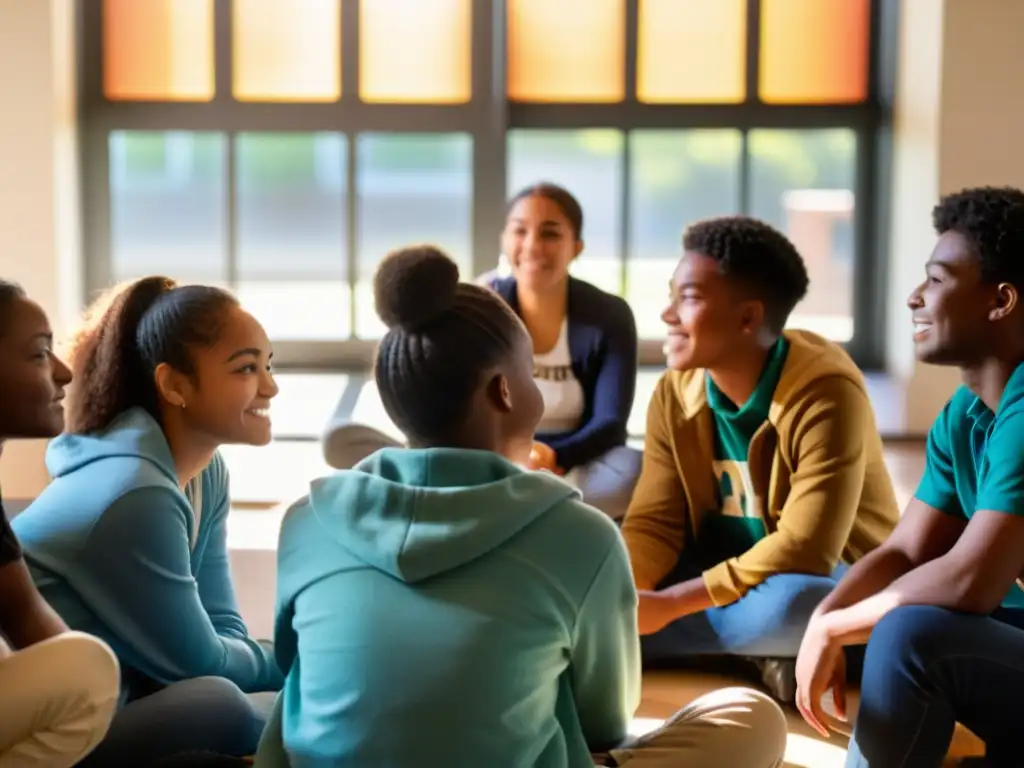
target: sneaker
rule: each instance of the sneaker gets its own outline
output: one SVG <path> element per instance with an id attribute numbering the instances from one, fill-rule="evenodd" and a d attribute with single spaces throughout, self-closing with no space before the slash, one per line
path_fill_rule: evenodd
<path id="1" fill-rule="evenodd" d="M 783 658 L 751 658 L 760 673 L 762 682 L 775 699 L 784 704 L 792 704 L 795 700 L 796 689 L 795 668 L 795 659 Z"/>

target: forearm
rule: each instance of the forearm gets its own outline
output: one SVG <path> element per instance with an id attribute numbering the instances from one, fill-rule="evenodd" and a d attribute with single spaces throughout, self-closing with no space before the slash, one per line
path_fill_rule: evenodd
<path id="1" fill-rule="evenodd" d="M 912 570 L 915 565 L 903 551 L 883 546 L 866 555 L 853 565 L 832 591 L 821 602 L 815 612 L 815 616 L 826 614 L 855 604 L 878 593 Z"/>
<path id="2" fill-rule="evenodd" d="M 977 612 L 977 607 L 971 603 L 969 587 L 960 586 L 967 582 L 958 572 L 957 567 L 946 558 L 938 558 L 911 570 L 874 595 L 852 605 L 834 610 L 822 617 L 829 637 L 841 645 L 858 645 L 866 643 L 875 625 L 891 610 L 903 606 L 922 605 Z"/>
<path id="3" fill-rule="evenodd" d="M 698 577 L 666 588 L 662 591 L 673 598 L 674 612 L 680 618 L 715 607 L 711 596 L 702 578 Z"/>

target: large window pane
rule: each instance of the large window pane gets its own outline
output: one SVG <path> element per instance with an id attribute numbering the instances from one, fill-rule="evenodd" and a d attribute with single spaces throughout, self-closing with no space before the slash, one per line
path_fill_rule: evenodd
<path id="1" fill-rule="evenodd" d="M 625 97 L 625 0 L 507 0 L 508 97 L 512 100 L 527 102 L 619 102 Z"/>
<path id="2" fill-rule="evenodd" d="M 209 101 L 214 95 L 213 0 L 103 0 L 103 54 L 104 94 L 111 100 Z M 21 0 L 21 2 L 37 2 L 41 0 Z"/>
<path id="3" fill-rule="evenodd" d="M 356 291 L 356 335 L 361 338 L 378 338 L 385 330 L 374 309 L 372 279 L 380 260 L 391 250 L 413 244 L 432 244 L 441 248 L 458 263 L 464 279 L 471 279 L 472 138 L 464 134 L 362 134 L 357 139 L 358 251 L 358 281 Z"/>
<path id="4" fill-rule="evenodd" d="M 660 315 L 667 301 L 669 280 L 682 254 L 681 237 L 686 227 L 699 219 L 737 213 L 741 207 L 740 180 L 742 137 L 736 130 L 647 130 L 630 133 L 631 165 L 630 251 L 627 263 L 626 297 L 633 309 L 641 338 L 659 338 L 665 333 Z"/>
<path id="5" fill-rule="evenodd" d="M 237 138 L 237 203 L 238 293 L 243 302 L 262 321 L 272 339 L 347 339 L 350 331 L 350 294 L 347 278 L 345 239 L 346 229 L 346 138 L 338 133 L 290 134 L 243 134 Z"/>
<path id="6" fill-rule="evenodd" d="M 248 101 L 335 101 L 341 95 L 340 70 L 340 0 L 233 0 L 233 87 L 235 98 Z"/>
<path id="7" fill-rule="evenodd" d="M 578 198 L 584 213 L 583 237 L 586 248 L 572 265 L 572 272 L 578 277 L 619 295 L 622 289 L 621 245 L 622 155 L 624 144 L 623 133 L 609 129 L 586 130 L 515 130 L 508 134 L 508 191 L 511 196 L 524 187 L 543 181 L 553 182 L 566 188 Z"/>
<path id="8" fill-rule="evenodd" d="M 471 0 L 362 0 L 360 10 L 360 98 L 366 102 L 419 103 L 466 103 L 471 96 Z"/>
<path id="9" fill-rule="evenodd" d="M 637 99 L 649 103 L 732 103 L 744 101 L 745 92 L 747 0 L 640 0 L 639 13 L 637 77 Z"/>
<path id="10" fill-rule="evenodd" d="M 808 295 L 795 311 L 790 324 L 812 330 L 836 341 L 848 341 L 853 335 L 853 284 L 856 147 L 855 133 L 846 129 L 821 130 L 754 130 L 749 137 L 751 160 L 751 213 L 786 232 L 803 256 L 811 280 Z"/>
<path id="11" fill-rule="evenodd" d="M 158 132 L 113 132 L 109 141 L 110 163 L 112 277 L 118 281 L 158 273 L 185 281 L 220 283 L 226 278 L 225 236 L 226 224 L 225 208 L 224 137 L 216 133 Z"/>
<path id="12" fill-rule="evenodd" d="M 763 101 L 773 103 L 846 103 L 863 101 L 867 95 L 870 24 L 870 0 L 761 0 L 760 82 L 759 93 Z"/>

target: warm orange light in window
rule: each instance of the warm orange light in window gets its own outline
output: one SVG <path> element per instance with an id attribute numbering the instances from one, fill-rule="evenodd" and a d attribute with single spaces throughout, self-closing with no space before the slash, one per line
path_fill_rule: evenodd
<path id="1" fill-rule="evenodd" d="M 104 93 L 109 100 L 208 101 L 214 96 L 213 24 L 213 0 L 103 0 L 103 45 Z"/>
<path id="2" fill-rule="evenodd" d="M 761 0 L 760 81 L 759 93 L 762 101 L 774 103 L 847 103 L 863 101 L 867 97 L 870 11 L 870 0 Z"/>
<path id="3" fill-rule="evenodd" d="M 747 0 L 640 0 L 639 11 L 637 79 L 637 100 L 650 103 L 733 103 L 743 101 L 746 93 L 746 30 Z"/>
<path id="4" fill-rule="evenodd" d="M 514 101 L 535 102 L 619 102 L 625 96 L 624 55 L 625 0 L 508 0 L 508 97 Z"/>
<path id="5" fill-rule="evenodd" d="M 340 53 L 340 35 L 341 25 L 339 0 L 233 0 L 233 90 L 237 99 L 252 101 L 336 101 L 341 95 Z"/>
<path id="6" fill-rule="evenodd" d="M 471 99 L 471 0 L 362 0 L 360 7 L 360 97 L 364 102 L 387 103 L 426 103 L 441 104 L 464 103 Z"/>

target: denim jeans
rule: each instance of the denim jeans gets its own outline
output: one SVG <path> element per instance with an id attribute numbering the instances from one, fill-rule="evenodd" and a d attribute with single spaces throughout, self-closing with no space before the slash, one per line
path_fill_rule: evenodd
<path id="1" fill-rule="evenodd" d="M 840 565 L 831 576 L 814 576 L 803 574 L 779 574 L 769 578 L 732 604 L 683 617 L 656 633 L 642 638 L 642 651 L 645 662 L 655 663 L 705 655 L 729 655 L 772 658 L 795 658 L 811 615 L 821 601 L 833 588 L 848 566 Z M 665 587 L 700 575 L 701 568 L 682 558 L 679 565 L 658 587 Z"/>
<path id="2" fill-rule="evenodd" d="M 962 723 L 986 743 L 988 765 L 1001 766 L 1024 766 L 1020 691 L 1024 689 L 1024 609 L 999 609 L 990 616 L 971 615 L 929 606 L 912 606 L 892 610 L 873 630 L 865 655 L 860 706 L 846 764 L 848 768 L 939 768 L 949 748 L 956 721 Z"/>
<path id="3" fill-rule="evenodd" d="M 174 683 L 128 703 L 115 715 L 107 735 L 87 758 L 79 764 L 80 768 L 143 768 L 159 761 L 193 753 L 211 753 L 228 756 L 246 756 L 254 753 L 276 694 L 272 693 L 245 694 L 231 681 L 217 677 L 201 677 Z"/>

